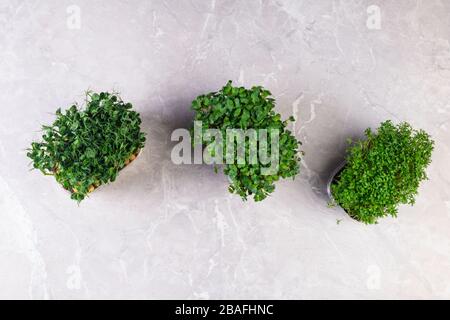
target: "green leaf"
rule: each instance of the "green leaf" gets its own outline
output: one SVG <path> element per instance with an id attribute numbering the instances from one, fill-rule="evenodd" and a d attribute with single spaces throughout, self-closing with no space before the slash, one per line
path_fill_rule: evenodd
<path id="1" fill-rule="evenodd" d="M 197 97 L 191 105 L 195 113 L 194 119 L 203 121 L 203 130 L 212 129 L 219 129 L 225 138 L 227 129 L 268 129 L 275 128 L 279 130 L 283 141 L 280 145 L 280 161 L 281 165 L 277 165 L 278 171 L 275 175 L 267 176 L 260 172 L 267 166 L 260 163 L 254 164 L 249 163 L 236 165 L 236 163 L 224 165 L 224 173 L 229 176 L 232 181 L 227 189 L 232 193 L 239 195 L 245 201 L 251 195 L 255 201 L 262 201 L 275 190 L 275 182 L 282 178 L 293 177 L 299 173 L 299 156 L 303 153 L 298 151 L 298 147 L 301 143 L 294 137 L 290 131 L 285 129 L 287 122 L 280 122 L 281 116 L 273 111 L 275 104 L 270 92 L 260 87 L 249 89 L 242 87 L 233 87 L 231 80 L 218 92 L 213 92 Z M 250 144 L 246 142 L 245 153 L 248 161 Z M 198 107 L 201 105 L 205 105 L 208 100 L 208 109 Z M 225 139 L 224 150 L 227 150 L 227 143 Z"/>
<path id="2" fill-rule="evenodd" d="M 94 182 L 105 183 L 115 179 L 119 170 L 128 158 L 144 146 L 145 134 L 140 131 L 140 117 L 138 113 L 131 110 L 132 104 L 123 102 L 118 95 L 105 92 L 99 93 L 87 93 L 85 110 L 79 110 L 76 105 L 72 105 L 63 113 L 60 108 L 55 111 L 56 119 L 52 125 L 43 126 L 44 133 L 42 142 L 33 142 L 27 156 L 31 158 L 33 167 L 47 174 L 54 175 L 57 182 L 72 193 L 71 198 L 77 201 L 81 201 L 86 197 Z"/>
<path id="3" fill-rule="evenodd" d="M 366 140 L 353 142 L 349 140 L 352 145 L 348 150 L 347 164 L 334 181 L 331 188 L 335 202 L 345 209 L 353 218 L 368 224 L 377 223 L 378 219 L 387 216 L 396 217 L 399 204 L 414 204 L 414 198 L 417 193 L 420 182 L 426 178 L 425 170 L 431 161 L 431 157 L 434 143 L 428 134 L 421 130 L 415 130 L 407 123 L 402 123 L 396 126 L 390 121 L 384 121 L 375 133 L 369 128 L 365 130 Z"/>

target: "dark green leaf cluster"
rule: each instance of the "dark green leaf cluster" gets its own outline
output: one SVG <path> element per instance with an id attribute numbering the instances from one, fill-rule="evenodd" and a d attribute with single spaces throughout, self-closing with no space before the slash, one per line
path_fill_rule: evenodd
<path id="1" fill-rule="evenodd" d="M 368 224 L 376 223 L 378 218 L 389 216 L 396 217 L 399 204 L 414 204 L 415 196 L 418 192 L 419 183 L 427 177 L 425 170 L 431 161 L 431 156 L 434 143 L 428 134 L 422 130 L 413 130 L 408 123 L 402 123 L 396 126 L 390 121 L 385 121 L 378 129 L 377 133 L 373 133 L 370 129 L 366 130 L 366 140 L 357 142 L 349 151 L 345 168 L 336 178 L 331 187 L 334 199 L 349 215 L 358 220 Z"/>
<path id="2" fill-rule="evenodd" d="M 253 195 L 255 201 L 260 201 L 266 198 L 268 194 L 275 190 L 275 182 L 281 178 L 294 177 L 299 173 L 299 154 L 298 150 L 300 143 L 286 127 L 289 121 L 282 121 L 280 114 L 274 112 L 275 102 L 270 92 L 259 86 L 248 89 L 241 87 L 233 87 L 231 80 L 218 92 L 214 92 L 197 97 L 192 103 L 192 107 L 195 112 L 195 121 L 202 121 L 203 131 L 207 129 L 217 129 L 221 131 L 223 137 L 224 167 L 224 173 L 229 176 L 231 183 L 228 191 L 240 195 L 245 201 L 249 195 Z M 226 164 L 226 158 L 227 142 L 225 138 L 227 129 L 255 129 L 258 135 L 257 140 L 259 145 L 260 138 L 258 129 L 279 129 L 279 158 L 277 162 L 277 170 L 276 174 L 264 175 L 260 171 L 265 167 L 270 167 L 270 163 L 266 165 L 259 161 L 255 164 L 248 161 L 250 144 L 247 138 L 245 146 L 246 164 Z M 271 154 L 270 134 L 268 134 L 267 154 Z M 236 141 L 232 141 L 236 144 L 234 150 L 238 149 Z M 292 116 L 289 120 L 293 120 Z"/>
<path id="3" fill-rule="evenodd" d="M 72 193 L 71 198 L 78 201 L 83 200 L 88 193 L 101 184 L 114 181 L 118 173 L 136 154 L 145 144 L 145 135 L 140 129 L 141 120 L 139 114 L 132 110 L 131 103 L 124 103 L 117 94 L 104 92 L 99 94 L 88 92 L 86 99 L 86 106 L 84 110 L 79 109 L 75 104 L 62 113 L 60 108 L 56 112 L 56 119 L 51 126 L 43 126 L 42 142 L 33 142 L 27 156 L 32 159 L 34 168 L 41 170 L 45 175 L 53 175 L 61 185 Z"/>

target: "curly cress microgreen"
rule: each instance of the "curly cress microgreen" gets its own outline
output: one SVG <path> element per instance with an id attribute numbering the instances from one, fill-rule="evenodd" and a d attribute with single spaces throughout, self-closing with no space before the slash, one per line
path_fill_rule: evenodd
<path id="1" fill-rule="evenodd" d="M 375 134 L 370 128 L 365 131 L 367 139 L 363 141 L 358 141 L 354 146 L 350 148 L 345 167 L 335 178 L 331 186 L 331 191 L 335 202 L 345 209 L 350 216 L 362 222 L 369 224 L 376 223 L 378 218 L 390 215 L 396 218 L 399 204 L 414 204 L 420 182 L 427 178 L 425 170 L 430 163 L 434 143 L 426 132 L 422 130 L 415 130 L 407 123 L 402 123 L 396 126 L 390 121 L 384 121 Z"/>

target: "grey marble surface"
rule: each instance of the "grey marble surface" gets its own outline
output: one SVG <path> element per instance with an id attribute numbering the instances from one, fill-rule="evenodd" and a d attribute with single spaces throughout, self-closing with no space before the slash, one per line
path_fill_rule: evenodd
<path id="1" fill-rule="evenodd" d="M 1 0 L 0 11 L 0 298 L 190 298 L 273 298 L 277 299 L 318 298 L 450 298 L 450 37 L 450 1 L 330 1 L 252 1 L 105 1 L 37 1 Z M 245 202 L 227 192 L 227 178 L 202 165 L 175 166 L 170 159 L 172 129 L 191 125 L 190 102 L 199 94 L 219 89 L 229 78 L 238 84 L 267 86 L 277 99 L 277 109 L 285 118 L 294 113 L 297 120 L 292 128 L 306 152 L 298 179 L 280 182 L 273 196 L 261 203 Z M 29 169 L 25 150 L 33 139 L 40 138 L 39 126 L 52 121 L 55 109 L 83 99 L 83 91 L 116 89 L 138 108 L 149 140 L 141 156 L 112 184 L 102 187 L 79 206 L 51 179 Z M 366 127 L 375 127 L 383 120 L 406 121 L 429 132 L 437 142 L 429 171 L 430 180 L 422 183 L 415 207 L 401 206 L 398 219 L 385 219 L 373 227 L 352 221 L 342 210 L 328 208 L 323 189 L 328 173 L 344 156 L 346 137 L 360 137 Z M 376 8 L 381 9 L 378 22 Z"/>

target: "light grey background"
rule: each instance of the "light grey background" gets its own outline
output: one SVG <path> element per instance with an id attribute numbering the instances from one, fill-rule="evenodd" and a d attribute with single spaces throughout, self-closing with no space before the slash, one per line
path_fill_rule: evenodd
<path id="1" fill-rule="evenodd" d="M 450 298 L 450 44 L 450 1 L 325 1 L 234 1 L 80 1 L 0 1 L 0 298 L 290 298 Z M 277 109 L 285 118 L 292 114 L 298 119 L 293 128 L 306 153 L 298 179 L 279 182 L 273 196 L 261 203 L 245 202 L 227 192 L 227 179 L 207 166 L 175 166 L 170 160 L 172 129 L 191 125 L 190 103 L 198 94 L 218 90 L 230 78 L 237 84 L 266 86 L 277 97 Z M 87 89 L 120 91 L 124 99 L 131 101 L 142 115 L 149 141 L 142 155 L 112 184 L 101 188 L 79 206 L 51 178 L 29 170 L 25 150 L 33 139 L 40 139 L 40 125 L 52 122 L 55 109 L 83 99 L 83 92 Z M 322 188 L 330 170 L 343 157 L 346 137 L 360 137 L 366 127 L 375 127 L 385 119 L 408 122 L 429 132 L 437 142 L 427 181 L 423 183 L 415 207 L 401 206 L 398 219 L 386 218 L 373 227 L 352 221 L 341 209 L 329 209 Z M 381 30 L 367 28 L 368 6 L 377 4 L 381 10 Z M 71 4 L 81 9 L 81 29 L 73 28 Z"/>

